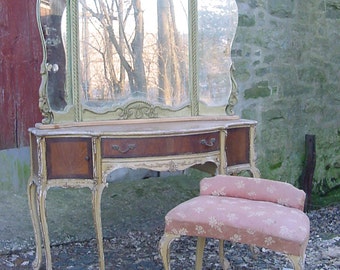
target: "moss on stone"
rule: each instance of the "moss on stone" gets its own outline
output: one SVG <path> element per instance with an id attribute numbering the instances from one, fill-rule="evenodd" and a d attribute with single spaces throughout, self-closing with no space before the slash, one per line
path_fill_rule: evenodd
<path id="1" fill-rule="evenodd" d="M 255 18 L 254 16 L 250 16 L 246 14 L 240 14 L 239 17 L 238 26 L 243 27 L 250 27 L 255 25 Z"/>
<path id="2" fill-rule="evenodd" d="M 244 95 L 245 99 L 253 99 L 267 97 L 271 95 L 271 90 L 268 85 L 268 81 L 258 82 L 254 87 L 244 90 Z"/>

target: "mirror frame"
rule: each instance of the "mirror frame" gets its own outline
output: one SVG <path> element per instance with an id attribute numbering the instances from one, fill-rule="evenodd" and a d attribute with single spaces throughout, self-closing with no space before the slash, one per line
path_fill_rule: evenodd
<path id="1" fill-rule="evenodd" d="M 140 119 L 172 117 L 211 115 L 223 115 L 234 116 L 234 106 L 238 103 L 237 92 L 237 85 L 233 75 L 234 66 L 231 61 L 230 75 L 231 83 L 230 95 L 226 106 L 212 107 L 200 102 L 198 86 L 198 60 L 197 62 L 198 19 L 197 0 L 188 0 L 189 63 L 189 95 L 190 99 L 189 104 L 177 109 L 173 109 L 169 107 L 154 105 L 144 100 L 134 100 L 123 105 L 115 107 L 111 110 L 99 111 L 86 106 L 82 103 L 80 95 L 80 84 L 79 71 L 80 67 L 79 58 L 79 12 L 78 7 L 79 0 L 65 0 L 66 6 L 66 56 L 67 67 L 66 76 L 66 87 L 69 92 L 68 99 L 69 103 L 63 111 L 52 110 L 48 98 L 48 92 L 47 88 L 48 80 L 48 69 L 46 44 L 43 32 L 40 14 L 41 0 L 37 0 L 36 11 L 39 31 L 43 49 L 43 57 L 40 71 L 42 79 L 39 91 L 39 107 L 43 116 L 42 124 L 50 124 L 68 122 L 75 122 L 107 120 Z M 235 32 L 231 41 L 231 46 L 234 39 Z M 231 57 L 230 49 L 228 58 Z M 236 7 L 236 0 L 230 0 L 235 2 Z"/>

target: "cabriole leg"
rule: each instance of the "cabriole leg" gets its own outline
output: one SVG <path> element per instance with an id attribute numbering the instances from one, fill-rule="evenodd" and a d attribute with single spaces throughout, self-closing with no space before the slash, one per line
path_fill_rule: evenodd
<path id="1" fill-rule="evenodd" d="M 304 255 L 300 257 L 301 256 L 287 255 L 288 259 L 292 262 L 294 269 L 295 270 L 303 270 L 304 268 Z"/>
<path id="2" fill-rule="evenodd" d="M 34 233 L 36 246 L 36 250 L 35 259 L 32 264 L 34 270 L 36 270 L 40 269 L 42 261 L 42 243 L 40 226 L 38 213 L 37 198 L 37 187 L 32 178 L 31 180 L 30 178 L 29 183 L 27 188 L 28 200 L 29 207 Z"/>
<path id="3" fill-rule="evenodd" d="M 99 259 L 99 269 L 101 270 L 105 270 L 105 262 L 103 244 L 102 224 L 101 217 L 101 200 L 103 189 L 105 188 L 105 184 L 101 184 L 96 186 L 92 192 L 92 210 L 96 234 L 97 244 Z"/>
<path id="4" fill-rule="evenodd" d="M 50 242 L 48 228 L 46 216 L 46 199 L 47 189 L 46 191 L 44 187 L 39 187 L 38 194 L 38 209 L 40 220 L 42 234 L 44 241 L 45 252 L 46 262 L 46 269 L 48 270 L 52 270 L 52 260 L 51 255 Z"/>
<path id="5" fill-rule="evenodd" d="M 170 246 L 172 241 L 180 237 L 180 235 L 177 235 L 165 233 L 162 237 L 159 243 L 159 250 L 163 264 L 165 270 L 170 270 Z"/>

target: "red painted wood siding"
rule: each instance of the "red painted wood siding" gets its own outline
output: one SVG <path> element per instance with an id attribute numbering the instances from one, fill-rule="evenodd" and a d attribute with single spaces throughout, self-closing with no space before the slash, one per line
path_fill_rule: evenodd
<path id="1" fill-rule="evenodd" d="M 36 0 L 0 0 L 0 149 L 20 147 L 28 145 L 28 127 L 33 126 L 36 122 L 40 122 L 41 118 L 38 106 L 38 96 L 40 81 L 40 65 L 42 57 L 41 43 L 37 26 L 35 11 Z"/>

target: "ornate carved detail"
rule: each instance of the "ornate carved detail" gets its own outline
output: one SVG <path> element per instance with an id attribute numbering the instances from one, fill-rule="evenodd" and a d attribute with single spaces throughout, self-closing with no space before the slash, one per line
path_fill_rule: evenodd
<path id="1" fill-rule="evenodd" d="M 198 17 L 197 12 L 192 12 L 197 10 L 197 1 L 190 1 L 189 16 L 191 18 L 191 22 L 189 28 L 190 33 L 191 31 L 191 42 L 189 43 L 190 49 L 189 48 L 191 65 L 190 76 L 190 80 L 192 89 L 191 98 L 191 116 L 195 116 L 199 115 L 199 104 L 198 81 L 198 61 L 197 57 L 198 33 Z"/>
<path id="2" fill-rule="evenodd" d="M 40 71 L 42 78 L 41 84 L 39 90 L 39 108 L 41 112 L 43 117 L 42 122 L 44 124 L 49 124 L 53 123 L 54 117 L 48 101 L 46 90 L 48 77 L 48 72 L 47 67 L 44 62 L 41 66 L 41 71 Z"/>
<path id="3" fill-rule="evenodd" d="M 176 113 L 182 110 L 184 110 L 190 107 L 190 104 L 184 104 L 183 106 L 174 108 L 161 106 L 157 106 L 145 101 L 139 100 L 135 100 L 125 104 L 118 106 L 116 104 L 112 104 L 112 106 L 92 107 L 85 103 L 83 105 L 83 110 L 92 113 L 105 115 L 106 114 L 111 114 L 113 117 L 113 119 L 123 120 L 134 119 L 142 119 L 159 118 L 159 114 L 166 115 L 172 115 L 172 113 Z"/>
<path id="4" fill-rule="evenodd" d="M 80 89 L 79 72 L 79 61 L 77 61 L 79 58 L 79 41 L 77 42 L 70 42 L 73 44 L 70 48 L 72 56 L 72 60 L 71 71 L 71 85 L 72 89 Z M 70 17 L 71 21 L 68 21 L 68 23 L 71 23 L 71 30 L 70 35 L 66 38 L 70 38 L 72 40 L 77 40 L 79 35 L 79 18 L 78 1 L 70 1 L 70 16 L 66 15 Z M 82 113 L 80 101 L 80 95 L 79 91 L 73 91 L 73 100 L 75 107 L 74 114 L 74 118 L 77 122 L 82 120 Z"/>
<path id="5" fill-rule="evenodd" d="M 235 114 L 234 110 L 234 106 L 238 103 L 238 93 L 237 89 L 238 87 L 235 79 L 233 73 L 235 69 L 233 64 L 232 64 L 230 69 L 230 73 L 232 84 L 232 90 L 228 101 L 228 105 L 226 107 L 226 114 L 231 116 Z"/>
<path id="6" fill-rule="evenodd" d="M 256 126 L 252 126 L 250 130 L 250 150 L 249 148 L 250 154 L 250 170 L 253 175 L 253 177 L 260 178 L 260 172 L 256 166 L 256 159 L 255 144 L 254 146 L 255 140 L 256 130 Z"/>
<path id="7" fill-rule="evenodd" d="M 186 169 L 195 165 L 202 164 L 209 162 L 215 163 L 218 168 L 220 166 L 220 162 L 218 157 L 208 156 L 202 156 L 204 157 L 191 158 L 189 157 L 177 159 L 171 159 L 159 160 L 159 161 L 152 159 L 148 161 L 137 161 L 126 163 L 125 162 L 121 163 L 118 161 L 106 163 L 103 164 L 103 171 L 104 179 L 112 171 L 121 168 L 139 169 L 140 168 L 153 170 L 160 171 L 166 171 L 173 172 Z"/>
<path id="8" fill-rule="evenodd" d="M 128 119 L 135 118 L 133 119 L 152 118 L 157 118 L 158 116 L 156 109 L 157 107 L 151 104 L 146 102 L 140 101 L 141 102 L 137 102 L 131 103 L 125 107 L 124 108 L 120 108 L 121 112 L 119 115 L 120 119 Z"/>
<path id="9" fill-rule="evenodd" d="M 100 147 L 96 145 L 99 145 L 99 141 L 98 137 L 93 137 L 92 140 L 92 150 L 93 164 L 97 164 L 97 146 L 98 148 Z M 99 179 L 98 178 L 99 172 L 97 171 L 97 167 L 99 166 L 94 165 L 93 168 L 93 173 L 94 179 Z M 99 180 L 95 180 L 97 181 Z"/>
<path id="10" fill-rule="evenodd" d="M 44 164 L 44 160 L 45 158 L 43 156 L 43 151 L 42 146 L 41 139 L 40 137 L 36 137 L 37 149 L 37 157 L 39 166 L 38 167 L 37 184 L 40 185 L 42 184 L 43 176 L 44 175 L 43 166 L 40 164 Z"/>
<path id="11" fill-rule="evenodd" d="M 174 172 L 178 170 L 178 167 L 174 161 L 170 161 L 169 166 L 169 170 L 170 172 Z"/>
<path id="12" fill-rule="evenodd" d="M 47 86 L 48 76 L 47 57 L 47 53 L 46 46 L 42 46 L 43 52 L 43 58 L 42 63 L 40 68 L 41 82 L 39 89 L 39 108 L 42 114 L 43 120 L 42 118 L 42 123 L 44 124 L 48 124 L 53 123 L 54 118 L 53 115 L 47 96 Z M 38 25 L 38 28 L 41 40 L 43 41 L 44 40 L 44 36 L 42 26 L 43 25 L 39 21 Z M 40 21 L 40 8 L 38 4 L 36 9 L 37 15 Z"/>
<path id="13" fill-rule="evenodd" d="M 39 107 L 43 117 L 42 122 L 44 124 L 49 124 L 53 123 L 54 117 L 52 112 L 49 106 L 48 101 L 46 96 L 44 97 L 40 97 L 39 100 Z"/>

